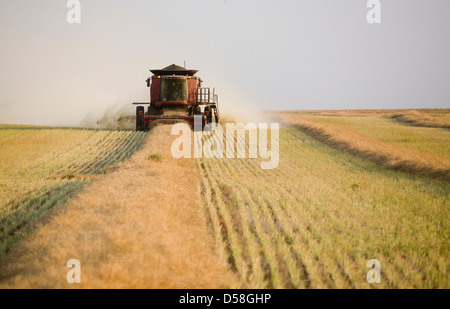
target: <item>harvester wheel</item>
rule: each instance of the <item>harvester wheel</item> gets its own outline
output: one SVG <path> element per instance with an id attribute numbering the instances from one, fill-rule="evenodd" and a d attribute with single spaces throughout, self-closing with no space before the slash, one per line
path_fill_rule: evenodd
<path id="1" fill-rule="evenodd" d="M 206 124 L 211 123 L 212 123 L 212 109 L 208 106 L 204 108 L 204 113 L 206 116 Z"/>
<path id="2" fill-rule="evenodd" d="M 147 128 L 146 127 L 144 120 L 144 107 L 140 106 L 139 105 L 136 109 L 136 131 L 146 131 Z"/>
<path id="3" fill-rule="evenodd" d="M 219 117 L 217 113 L 217 109 L 215 109 L 215 123 L 218 124 L 219 122 Z"/>

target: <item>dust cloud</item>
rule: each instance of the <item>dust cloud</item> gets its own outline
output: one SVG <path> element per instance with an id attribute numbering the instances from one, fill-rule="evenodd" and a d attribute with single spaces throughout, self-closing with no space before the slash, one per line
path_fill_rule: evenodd
<path id="1" fill-rule="evenodd" d="M 250 98 L 246 95 L 235 89 L 234 85 L 219 82 L 216 84 L 219 91 L 218 93 L 219 97 L 219 109 L 220 117 L 228 119 L 235 122 L 240 122 L 245 124 L 251 122 L 257 123 L 266 122 L 270 122 L 270 118 L 262 109 L 255 101 L 255 99 Z"/>
<path id="2" fill-rule="evenodd" d="M 87 115 L 83 121 L 82 121 L 80 126 L 86 128 L 107 129 L 130 130 L 135 130 L 135 114 L 133 106 L 129 105 L 116 104 L 113 107 L 106 109 L 101 117 L 97 118 Z"/>
<path id="3" fill-rule="evenodd" d="M 219 111 L 220 117 L 226 119 L 226 121 L 238 122 L 246 124 L 250 122 L 259 123 L 263 122 L 266 123 L 271 122 L 270 117 L 266 114 L 254 103 L 243 95 L 236 92 L 230 89 L 229 85 L 222 85 L 219 83 L 217 88 L 221 88 L 220 85 L 225 87 L 220 91 L 224 94 L 219 93 Z M 99 114 L 94 114 L 88 113 L 85 118 L 81 121 L 80 126 L 84 128 L 109 129 L 128 130 L 135 130 L 135 110 L 136 106 L 129 103 L 116 103 L 106 108 Z"/>

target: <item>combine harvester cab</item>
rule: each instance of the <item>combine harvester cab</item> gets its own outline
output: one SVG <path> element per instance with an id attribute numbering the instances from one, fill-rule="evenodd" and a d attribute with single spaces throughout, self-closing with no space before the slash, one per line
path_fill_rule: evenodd
<path id="1" fill-rule="evenodd" d="M 218 99 L 217 94 L 208 87 L 201 87 L 202 81 L 199 77 L 194 76 L 199 70 L 189 70 L 174 64 L 163 69 L 157 70 L 150 70 L 154 75 L 146 80 L 147 85 L 150 89 L 150 102 L 142 103 L 132 103 L 135 105 L 149 105 L 146 112 L 144 106 L 137 106 L 136 111 L 136 131 L 147 131 L 151 122 L 158 120 L 182 120 L 187 121 L 192 127 L 194 124 L 194 115 L 201 115 L 203 128 L 208 123 L 219 122 Z"/>

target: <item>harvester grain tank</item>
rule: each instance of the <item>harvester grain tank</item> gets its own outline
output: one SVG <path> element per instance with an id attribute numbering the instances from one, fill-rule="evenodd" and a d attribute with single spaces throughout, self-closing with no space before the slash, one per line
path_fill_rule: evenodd
<path id="1" fill-rule="evenodd" d="M 219 118 L 218 105 L 218 97 L 213 88 L 212 92 L 209 87 L 202 87 L 202 81 L 200 77 L 194 76 L 199 70 L 189 70 L 174 64 L 162 69 L 149 70 L 154 74 L 146 80 L 147 85 L 150 89 L 150 102 L 132 104 L 139 105 L 136 109 L 136 131 L 147 131 L 150 123 L 159 120 L 183 120 L 188 122 L 193 126 L 195 115 L 200 116 L 202 120 L 202 126 L 212 122 L 218 122 Z M 149 105 L 146 112 L 143 105 Z"/>

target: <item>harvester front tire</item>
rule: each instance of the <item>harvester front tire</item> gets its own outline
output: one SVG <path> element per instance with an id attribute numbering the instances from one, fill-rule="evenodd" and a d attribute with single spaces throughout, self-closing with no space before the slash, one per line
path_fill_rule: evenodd
<path id="1" fill-rule="evenodd" d="M 136 109 L 136 131 L 146 131 L 146 127 L 144 119 L 144 116 L 145 112 L 144 107 L 140 106 L 139 105 Z"/>
<path id="2" fill-rule="evenodd" d="M 206 116 L 206 124 L 211 123 L 212 123 L 212 109 L 209 107 L 205 107 L 205 111 L 204 109 L 205 115 L 207 111 L 208 112 Z"/>

